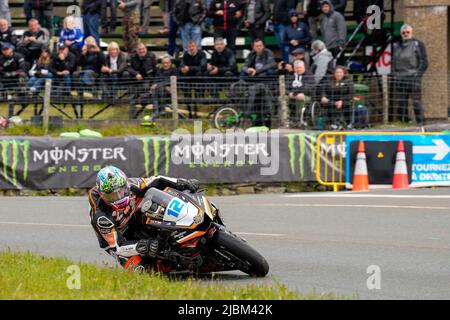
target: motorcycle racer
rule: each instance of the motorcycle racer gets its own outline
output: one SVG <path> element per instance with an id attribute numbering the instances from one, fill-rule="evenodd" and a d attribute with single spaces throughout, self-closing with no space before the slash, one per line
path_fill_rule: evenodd
<path id="1" fill-rule="evenodd" d="M 147 178 L 129 178 L 118 167 L 108 166 L 98 172 L 95 186 L 88 193 L 89 199 L 91 224 L 96 234 L 101 248 L 111 255 L 126 269 L 132 271 L 141 271 L 153 266 L 159 267 L 158 262 L 155 258 L 159 251 L 161 245 L 156 237 L 142 239 L 139 233 L 139 222 L 136 211 L 147 190 L 153 187 L 162 190 L 169 187 L 182 191 L 187 190 L 195 192 L 199 189 L 198 181 L 194 179 L 179 179 L 160 176 L 155 176 Z"/>

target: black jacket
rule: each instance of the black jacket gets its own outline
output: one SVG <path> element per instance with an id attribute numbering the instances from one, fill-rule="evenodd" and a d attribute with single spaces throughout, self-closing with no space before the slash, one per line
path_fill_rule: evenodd
<path id="1" fill-rule="evenodd" d="M 297 94 L 302 93 L 306 96 L 312 96 L 315 92 L 315 86 L 316 86 L 313 74 L 307 71 L 306 71 L 301 77 L 295 74 L 295 73 L 286 77 L 287 89 L 288 93 L 292 93 Z"/>
<path id="2" fill-rule="evenodd" d="M 28 68 L 28 64 L 26 62 L 24 58 L 21 54 L 14 52 L 12 57 L 5 57 L 4 55 L 0 55 L 0 77 L 13 78 L 19 77 L 20 73 L 26 73 Z"/>
<path id="3" fill-rule="evenodd" d="M 52 76 L 58 76 L 56 72 L 61 72 L 67 70 L 71 73 L 74 71 L 76 64 L 76 59 L 75 55 L 69 52 L 67 57 L 63 60 L 61 60 L 57 54 L 53 56 L 52 61 L 49 67 L 49 71 L 54 75 Z"/>
<path id="4" fill-rule="evenodd" d="M 211 4 L 208 11 L 208 16 L 213 19 L 213 24 L 215 28 L 228 29 L 236 28 L 238 24 L 243 17 L 246 4 L 245 0 L 227 0 L 225 8 L 225 0 L 212 0 Z M 236 18 L 235 16 L 237 11 L 241 11 L 241 18 Z M 216 15 L 216 12 L 222 10 L 224 13 L 224 15 Z"/>
<path id="5" fill-rule="evenodd" d="M 260 27 L 264 27 L 264 26 L 266 22 L 270 17 L 271 16 L 271 12 L 269 4 L 269 0 L 256 0 L 255 9 L 255 21 L 254 26 L 258 28 Z M 247 7 L 244 20 L 245 19 L 246 21 L 248 17 L 248 2 L 251 0 L 247 0 Z"/>
<path id="6" fill-rule="evenodd" d="M 342 100 L 347 107 L 351 105 L 354 94 L 353 82 L 348 79 L 344 79 L 339 82 L 333 79 L 333 76 L 329 76 L 329 77 L 320 88 L 321 93 L 320 98 L 325 97 L 329 99 L 328 105 L 334 105 L 338 101 Z"/>
<path id="7" fill-rule="evenodd" d="M 290 24 L 289 10 L 294 9 L 296 8 L 298 1 L 299 0 L 275 0 L 273 8 L 273 22 L 276 23 L 284 24 L 285 25 Z"/>
<path id="8" fill-rule="evenodd" d="M 89 14 L 87 13 L 94 14 L 101 14 L 101 12 L 102 2 L 105 0 L 84 0 L 82 6 L 82 14 Z"/>
<path id="9" fill-rule="evenodd" d="M 308 18 L 309 17 L 317 17 L 321 14 L 320 1 L 321 0 L 304 0 L 308 2 L 306 3 L 305 4 Z"/>
<path id="10" fill-rule="evenodd" d="M 263 66 L 264 64 L 263 68 L 256 71 L 256 76 L 260 73 L 266 72 L 268 70 L 277 68 L 276 67 L 276 63 L 273 52 L 269 49 L 265 48 L 263 53 L 262 54 Z M 246 60 L 242 69 L 246 73 L 248 68 L 255 68 L 255 64 L 257 55 L 255 51 L 252 51 L 248 56 Z"/>
<path id="11" fill-rule="evenodd" d="M 141 74 L 145 78 L 154 77 L 156 70 L 156 66 L 157 64 L 155 54 L 148 52 L 146 56 L 141 58 L 137 53 L 133 54 L 129 57 L 128 66 L 128 70 L 131 76 L 134 77 L 138 74 Z"/>
<path id="12" fill-rule="evenodd" d="M 204 52 L 200 50 L 199 49 L 197 53 L 194 57 L 187 52 L 185 52 L 180 63 L 180 68 L 184 66 L 188 66 L 189 70 L 187 74 L 183 74 L 186 76 L 192 76 L 201 75 L 205 73 L 207 69 L 207 60 L 206 56 Z"/>
<path id="13" fill-rule="evenodd" d="M 219 75 L 223 75 L 228 72 L 230 72 L 235 75 L 237 72 L 236 59 L 234 53 L 231 49 L 227 48 L 225 48 L 225 49 L 222 53 L 218 53 L 215 49 L 213 52 L 211 58 L 210 64 L 213 66 L 218 67 L 219 71 Z"/>
<path id="14" fill-rule="evenodd" d="M 204 0 L 176 0 L 172 11 L 172 15 L 175 23 L 181 26 L 189 22 L 191 22 L 196 25 L 200 25 L 205 18 L 207 13 L 207 9 Z"/>
<path id="15" fill-rule="evenodd" d="M 42 10 L 49 11 L 53 10 L 53 0 L 32 0 L 30 1 L 31 5 L 31 8 L 37 10 Z"/>
<path id="16" fill-rule="evenodd" d="M 9 27 L 5 32 L 1 32 L 0 30 L 0 44 L 3 43 L 10 43 L 14 45 L 15 46 L 17 46 L 18 37 L 12 33 L 15 31 Z"/>
<path id="17" fill-rule="evenodd" d="M 428 67 L 428 61 L 426 48 L 423 42 L 414 38 L 408 41 L 400 41 L 395 43 L 393 47 L 392 68 L 392 73 L 397 76 L 406 77 L 422 77 Z"/>
<path id="18" fill-rule="evenodd" d="M 101 70 L 101 68 L 104 64 L 105 57 L 102 51 L 98 52 L 89 52 L 85 55 L 81 55 L 80 58 L 78 65 L 83 69 L 81 70 L 92 70 L 96 72 L 98 74 L 100 74 Z"/>

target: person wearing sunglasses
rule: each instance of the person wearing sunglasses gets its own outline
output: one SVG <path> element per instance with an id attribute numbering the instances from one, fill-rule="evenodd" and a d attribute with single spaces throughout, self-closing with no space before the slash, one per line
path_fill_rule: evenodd
<path id="1" fill-rule="evenodd" d="M 422 101 L 421 84 L 423 75 L 428 67 L 428 61 L 426 48 L 423 42 L 413 37 L 413 29 L 411 25 L 406 24 L 401 27 L 401 40 L 393 45 L 392 67 L 392 73 L 394 77 L 395 87 L 395 91 L 397 98 L 397 119 L 403 122 L 411 122 L 408 113 L 408 101 L 410 97 L 413 102 L 413 107 L 416 121 L 418 125 L 424 126 L 424 115 Z"/>

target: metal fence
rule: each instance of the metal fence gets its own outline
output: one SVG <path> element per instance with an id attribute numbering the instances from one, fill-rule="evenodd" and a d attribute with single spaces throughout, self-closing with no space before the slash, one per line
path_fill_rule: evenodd
<path id="1" fill-rule="evenodd" d="M 342 83 L 328 80 L 313 85 L 304 96 L 297 97 L 290 94 L 294 87 L 301 87 L 294 92 L 302 92 L 302 78 L 289 75 L 266 77 L 173 77 L 143 79 L 90 77 L 86 74 L 77 77 L 42 80 L 33 83 L 28 79 L 3 80 L 0 94 L 1 112 L 9 117 L 20 116 L 26 120 L 30 117 L 43 115 L 46 108 L 49 114 L 59 115 L 67 119 L 133 120 L 140 119 L 155 121 L 162 119 L 205 119 L 212 122 L 217 127 L 224 128 L 240 126 L 244 127 L 265 125 L 269 127 L 283 127 L 313 129 L 343 129 L 363 127 L 394 121 L 406 122 L 421 113 L 414 114 L 414 104 L 410 98 L 414 98 L 421 89 L 416 79 L 401 79 L 385 76 L 375 76 L 363 74 L 351 75 L 351 91 L 341 90 Z M 435 107 L 434 102 L 425 101 L 427 108 Z M 434 88 L 428 80 L 426 84 L 428 92 Z M 341 100 L 345 103 L 340 107 L 335 103 Z M 442 81 L 435 85 L 441 91 Z M 324 103 L 323 97 L 330 101 Z"/>

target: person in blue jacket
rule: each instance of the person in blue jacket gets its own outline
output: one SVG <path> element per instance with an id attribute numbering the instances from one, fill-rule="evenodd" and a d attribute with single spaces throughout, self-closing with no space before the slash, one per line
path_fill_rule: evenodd
<path id="1" fill-rule="evenodd" d="M 291 9 L 289 12 L 290 21 L 290 25 L 285 28 L 284 35 L 284 45 L 286 46 L 288 53 L 292 56 L 293 51 L 299 48 L 304 49 L 308 53 L 312 39 L 310 34 L 308 24 L 301 22 L 295 9 Z M 289 62 L 288 60 L 284 62 Z"/>
<path id="2" fill-rule="evenodd" d="M 75 20 L 73 16 L 67 16 L 64 20 L 63 28 L 60 33 L 59 38 L 58 45 L 60 46 L 64 45 L 69 48 L 70 52 L 72 52 L 77 57 L 79 57 L 81 53 L 81 50 L 84 44 L 84 35 L 80 28 L 76 27 Z"/>

